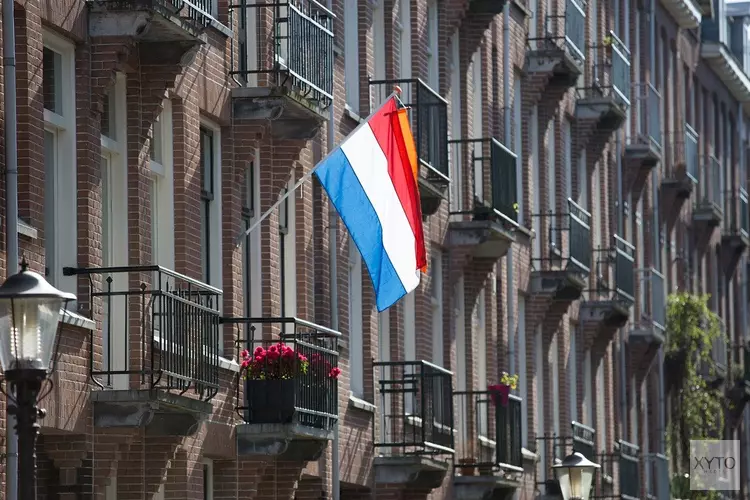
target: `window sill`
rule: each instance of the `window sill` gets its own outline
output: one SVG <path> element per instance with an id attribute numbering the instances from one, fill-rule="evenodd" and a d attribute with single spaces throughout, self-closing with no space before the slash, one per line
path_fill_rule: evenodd
<path id="1" fill-rule="evenodd" d="M 81 315 L 73 311 L 64 308 L 61 312 L 61 322 L 68 325 L 73 326 L 84 329 L 93 331 L 96 327 L 96 323 L 92 320 Z"/>
<path id="2" fill-rule="evenodd" d="M 528 238 L 529 239 L 533 239 L 537 236 L 536 235 L 535 231 L 524 226 L 520 225 L 516 226 L 516 231 L 522 234 Z"/>
<path id="3" fill-rule="evenodd" d="M 367 412 L 374 414 L 377 409 L 375 405 L 367 401 L 362 399 L 355 396 L 350 392 L 348 405 L 351 408 L 355 408 Z"/>
<path id="4" fill-rule="evenodd" d="M 525 461 L 531 462 L 535 463 L 539 461 L 539 455 L 531 451 L 524 447 L 522 447 L 522 459 Z"/>
<path id="5" fill-rule="evenodd" d="M 215 19 L 211 18 L 210 27 L 211 27 L 220 33 L 228 38 L 233 38 L 233 30 L 224 24 Z"/>
<path id="6" fill-rule="evenodd" d="M 354 109 L 347 104 L 346 104 L 344 108 L 344 115 L 346 116 L 358 124 L 360 124 L 364 122 L 365 121 L 358 113 L 354 111 Z"/>
<path id="7" fill-rule="evenodd" d="M 38 230 L 34 227 L 23 220 L 19 217 L 17 221 L 17 230 L 20 236 L 21 235 L 34 240 L 38 239 Z"/>

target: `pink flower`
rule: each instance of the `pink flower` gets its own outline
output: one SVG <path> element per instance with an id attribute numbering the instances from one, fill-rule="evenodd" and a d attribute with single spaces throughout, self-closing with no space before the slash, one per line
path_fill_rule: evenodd
<path id="1" fill-rule="evenodd" d="M 247 358 L 249 356 L 249 352 L 247 349 L 243 349 L 240 354 L 242 358 Z"/>
<path id="2" fill-rule="evenodd" d="M 328 377 L 333 379 L 337 379 L 341 373 L 341 370 L 337 367 L 335 367 L 331 369 L 328 375 Z"/>
<path id="3" fill-rule="evenodd" d="M 261 356 L 265 355 L 266 351 L 265 350 L 262 346 L 257 346 L 254 352 L 255 357 L 256 356 Z"/>
<path id="4" fill-rule="evenodd" d="M 244 359 L 241 364 L 241 366 L 243 369 L 248 367 L 250 363 L 250 360 L 248 359 Z"/>
<path id="5" fill-rule="evenodd" d="M 298 353 L 298 359 L 301 363 L 305 363 L 308 362 L 308 358 L 304 355 L 300 353 Z"/>

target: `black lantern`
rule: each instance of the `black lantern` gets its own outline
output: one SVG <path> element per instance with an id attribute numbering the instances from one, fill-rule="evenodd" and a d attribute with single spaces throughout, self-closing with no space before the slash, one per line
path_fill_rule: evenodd
<path id="1" fill-rule="evenodd" d="M 37 420 L 45 414 L 37 405 L 41 388 L 50 371 L 55 349 L 57 333 L 62 311 L 69 302 L 76 299 L 75 295 L 61 291 L 52 286 L 39 274 L 28 270 L 28 265 L 24 260 L 21 264 L 21 271 L 7 279 L 0 287 L 0 358 L 5 380 L 10 386 L 10 397 L 16 406 L 8 408 L 8 412 L 16 415 L 17 421 L 19 460 L 19 500 L 36 500 L 36 462 L 35 449 L 39 427 Z"/>
<path id="2" fill-rule="evenodd" d="M 564 458 L 562 462 L 553 466 L 556 476 L 559 482 L 563 500 L 588 500 L 595 471 L 600 468 L 600 465 L 589 460 L 582 454 L 578 452 L 575 452 Z"/>

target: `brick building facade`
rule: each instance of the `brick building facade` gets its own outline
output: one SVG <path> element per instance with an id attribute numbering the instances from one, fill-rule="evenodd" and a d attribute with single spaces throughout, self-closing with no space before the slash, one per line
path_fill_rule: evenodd
<path id="1" fill-rule="evenodd" d="M 52 392 L 47 396 L 38 452 L 40 498 L 163 499 L 331 499 L 338 483 L 342 500 L 530 497 L 553 492 L 551 465 L 575 448 L 604 466 L 595 492 L 602 496 L 669 499 L 669 458 L 666 450 L 663 355 L 666 294 L 677 290 L 712 293 L 711 307 L 723 320 L 727 340 L 714 348 L 715 363 L 727 373 L 744 362 L 750 223 L 747 182 L 750 51 L 744 4 L 687 0 L 546 0 L 335 0 L 325 7 L 313 0 L 275 4 L 239 0 L 145 1 L 22 0 L 15 3 L 18 98 L 19 226 L 20 253 L 56 287 L 76 293 L 79 301 L 65 315 Z M 247 236 L 245 232 L 397 87 L 410 112 L 420 161 L 420 188 L 429 266 L 418 290 L 379 314 L 366 268 L 317 180 L 306 181 Z M 241 348 L 267 346 L 280 339 L 343 370 L 337 381 L 311 373 L 259 389 L 238 379 Z M 486 386 L 498 383 L 502 370 L 520 375 L 508 407 L 495 405 Z M 725 434 L 740 437 L 749 424 L 747 415 Z M 293 416 L 271 406 L 281 400 L 297 408 Z M 0 266 L 5 272 L 5 233 L 0 238 Z M 5 404 L 0 409 L 0 435 L 5 436 Z M 0 163 L 8 146 L 0 138 Z"/>

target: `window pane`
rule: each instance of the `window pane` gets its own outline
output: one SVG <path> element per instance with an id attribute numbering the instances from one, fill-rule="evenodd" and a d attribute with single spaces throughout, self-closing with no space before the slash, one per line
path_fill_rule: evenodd
<path id="1" fill-rule="evenodd" d="M 112 254 L 111 242 L 112 232 L 112 217 L 110 183 L 109 160 L 106 156 L 102 156 L 101 162 L 102 188 L 102 256 L 104 266 L 112 266 Z"/>
<path id="2" fill-rule="evenodd" d="M 157 197 L 158 189 L 158 179 L 152 176 L 150 188 L 151 210 L 151 228 L 152 250 L 152 263 L 159 265 L 159 226 L 158 222 L 159 216 L 158 195 Z"/>
<path id="3" fill-rule="evenodd" d="M 207 193 L 213 193 L 213 145 L 213 134 L 208 130 L 201 128 L 201 159 L 200 163 L 202 178 L 202 190 Z"/>
<path id="4" fill-rule="evenodd" d="M 104 105 L 101 117 L 101 134 L 114 140 L 118 140 L 115 125 L 116 121 L 115 110 L 116 109 L 115 102 L 115 94 L 114 89 L 110 89 L 107 93 L 104 99 Z"/>
<path id="5" fill-rule="evenodd" d="M 43 53 L 43 88 L 44 108 L 53 112 L 62 115 L 61 78 L 62 56 L 48 48 L 44 48 Z"/>
<path id="6" fill-rule="evenodd" d="M 162 152 L 163 151 L 161 121 L 158 116 L 153 125 L 153 136 L 150 149 L 150 159 L 159 163 L 163 163 Z"/>
<path id="7" fill-rule="evenodd" d="M 54 274 L 50 271 L 55 269 L 55 240 L 54 236 L 55 220 L 55 183 L 56 145 L 56 133 L 45 130 L 44 142 L 45 184 L 45 195 L 44 206 L 45 210 L 44 225 L 49 230 L 45 232 L 45 236 L 46 276 L 48 281 L 54 285 L 55 283 Z"/>

